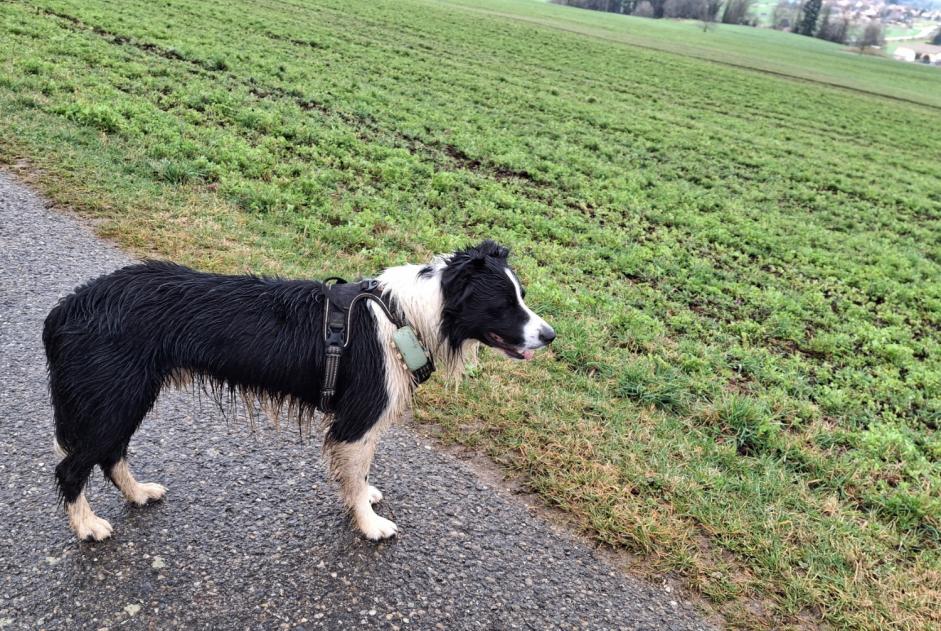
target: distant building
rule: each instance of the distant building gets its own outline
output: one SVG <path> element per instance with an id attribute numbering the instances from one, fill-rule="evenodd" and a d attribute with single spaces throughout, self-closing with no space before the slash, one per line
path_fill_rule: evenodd
<path id="1" fill-rule="evenodd" d="M 902 46 L 896 48 L 893 54 L 893 58 L 898 61 L 911 62 L 915 62 L 915 51 L 908 47 L 900 47 Z"/>
<path id="2" fill-rule="evenodd" d="M 921 63 L 941 66 L 941 46 L 925 44 L 917 44 L 913 45 L 900 46 L 895 49 L 893 56 L 896 60 L 914 63 Z"/>

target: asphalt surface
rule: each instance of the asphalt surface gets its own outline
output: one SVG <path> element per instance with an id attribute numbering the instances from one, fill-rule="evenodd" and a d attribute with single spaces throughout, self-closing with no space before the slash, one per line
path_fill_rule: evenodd
<path id="1" fill-rule="evenodd" d="M 0 613 L 0 629 L 254 628 L 551 629 L 707 629 L 696 611 L 667 590 L 624 575 L 575 538 L 552 529 L 513 498 L 496 491 L 456 458 L 437 452 L 405 427 L 395 428 L 382 440 L 371 477 L 387 498 L 376 510 L 399 524 L 400 537 L 377 545 L 356 535 L 339 506 L 320 461 L 318 436 L 303 442 L 290 426 L 275 429 L 224 416 L 211 404 L 184 393 L 165 393 L 132 441 L 130 463 L 139 480 L 159 482 L 170 488 L 165 502 L 132 509 L 97 471 L 86 491 L 93 509 L 114 526 L 114 538 L 100 543 L 79 543 L 68 527 L 64 510 L 56 504 L 53 480 L 52 426 L 40 336 L 43 319 L 57 299 L 85 280 L 131 262 L 125 254 L 94 237 L 84 225 L 47 207 L 44 201 L 0 171 Z"/>

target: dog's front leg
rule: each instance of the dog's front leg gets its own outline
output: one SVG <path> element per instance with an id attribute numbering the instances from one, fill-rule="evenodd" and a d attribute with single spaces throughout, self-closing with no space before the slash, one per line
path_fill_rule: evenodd
<path id="1" fill-rule="evenodd" d="M 391 521 L 376 514 L 371 505 L 382 500 L 382 493 L 368 484 L 368 475 L 378 439 L 378 428 L 373 428 L 358 440 L 350 442 L 332 439 L 329 434 L 325 447 L 325 454 L 330 472 L 339 484 L 341 497 L 344 504 L 351 512 L 356 525 L 369 540 L 380 540 L 397 535 L 397 526 Z"/>

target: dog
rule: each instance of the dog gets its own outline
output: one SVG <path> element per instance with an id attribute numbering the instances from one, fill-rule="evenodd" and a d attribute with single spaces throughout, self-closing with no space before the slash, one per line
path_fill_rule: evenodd
<path id="1" fill-rule="evenodd" d="M 324 282 L 202 273 L 170 262 L 146 261 L 92 280 L 61 300 L 49 313 L 43 329 L 57 450 L 62 457 L 54 474 L 72 528 L 81 540 L 106 540 L 113 527 L 93 512 L 82 490 L 96 464 L 132 505 L 143 505 L 163 498 L 167 489 L 159 484 L 138 482 L 127 465 L 128 443 L 164 387 L 193 383 L 275 405 L 287 404 L 302 418 L 313 419 L 324 387 L 325 356 L 325 297 L 330 295 Z M 553 329 L 524 303 L 525 290 L 508 262 L 509 250 L 488 239 L 473 247 L 436 257 L 427 265 L 404 265 L 386 268 L 373 283 L 391 315 L 412 327 L 434 361 L 455 379 L 476 357 L 481 344 L 497 349 L 510 358 L 526 360 L 556 337 Z M 324 457 L 354 523 L 367 539 L 379 540 L 395 536 L 398 526 L 374 512 L 372 505 L 382 500 L 382 492 L 367 483 L 371 462 L 382 430 L 405 411 L 417 382 L 394 348 L 395 325 L 377 301 L 362 300 L 348 308 L 348 343 L 335 372 L 335 390 L 331 412 L 325 415 Z"/>

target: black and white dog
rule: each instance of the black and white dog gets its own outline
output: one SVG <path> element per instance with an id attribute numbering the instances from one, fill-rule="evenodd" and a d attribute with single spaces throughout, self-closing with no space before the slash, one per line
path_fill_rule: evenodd
<path id="1" fill-rule="evenodd" d="M 162 498 L 167 490 L 159 484 L 137 482 L 126 462 L 128 443 L 163 388 L 190 380 L 276 404 L 289 403 L 302 417 L 311 418 L 318 404 L 325 362 L 324 319 L 324 284 L 313 281 L 207 274 L 166 262 L 146 262 L 118 270 L 83 285 L 53 308 L 46 320 L 43 335 L 47 358 L 57 446 L 63 456 L 54 473 L 72 526 L 80 539 L 103 540 L 111 535 L 112 525 L 94 514 L 82 490 L 96 464 L 132 504 L 142 505 Z M 508 264 L 508 249 L 486 240 L 475 247 L 435 258 L 430 264 L 390 267 L 377 277 L 382 296 L 419 335 L 439 365 L 455 378 L 476 355 L 480 342 L 513 358 L 526 359 L 555 338 L 554 330 L 524 304 L 525 291 Z M 367 480 L 380 432 L 406 410 L 416 382 L 397 356 L 391 339 L 396 328 L 377 305 L 366 299 L 350 309 L 349 344 L 339 363 L 333 413 L 328 418 L 324 453 L 345 504 L 362 533 L 372 541 L 396 535 L 396 524 L 374 513 L 372 506 L 383 497 Z"/>

